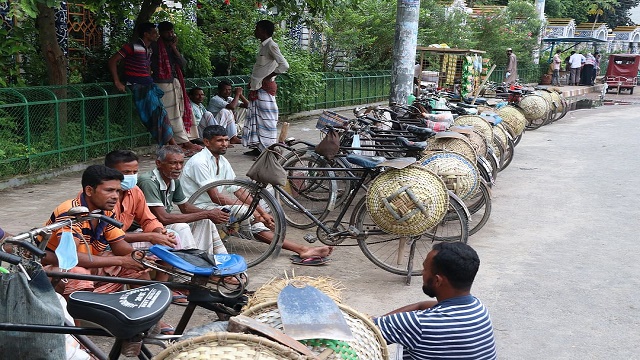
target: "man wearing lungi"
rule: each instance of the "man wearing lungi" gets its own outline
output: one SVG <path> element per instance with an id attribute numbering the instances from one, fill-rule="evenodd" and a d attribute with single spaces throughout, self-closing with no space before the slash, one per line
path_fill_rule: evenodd
<path id="1" fill-rule="evenodd" d="M 273 40 L 274 24 L 268 20 L 262 20 L 257 22 L 254 33 L 255 37 L 261 41 L 258 54 L 251 74 L 249 98 L 249 114 L 243 127 L 242 140 L 243 146 L 253 148 L 245 155 L 257 156 L 262 150 L 276 142 L 277 134 L 278 108 L 275 98 L 277 89 L 275 81 L 275 76 L 287 71 L 289 67 L 287 60 L 282 55 L 278 46 Z"/>
<path id="2" fill-rule="evenodd" d="M 187 62 L 177 48 L 178 39 L 174 32 L 174 25 L 167 21 L 158 23 L 159 39 L 151 44 L 152 53 L 151 58 L 151 67 L 153 80 L 164 93 L 161 99 L 172 127 L 175 142 L 183 148 L 187 157 L 201 150 L 201 146 L 191 143 L 189 136 L 192 126 L 192 119 L 191 108 L 184 84 L 183 69 Z M 192 137 L 197 138 L 195 132 Z"/>
<path id="3" fill-rule="evenodd" d="M 122 93 L 126 90 L 125 83 L 132 92 L 136 108 L 142 122 L 158 145 L 175 144 L 172 128 L 161 100 L 163 93 L 154 82 L 150 71 L 150 59 L 152 51 L 150 45 L 158 39 L 158 31 L 155 25 L 147 22 L 137 26 L 138 41 L 126 44 L 108 60 L 108 67 L 113 78 L 115 87 Z M 124 84 L 120 81 L 117 66 L 124 59 Z"/>

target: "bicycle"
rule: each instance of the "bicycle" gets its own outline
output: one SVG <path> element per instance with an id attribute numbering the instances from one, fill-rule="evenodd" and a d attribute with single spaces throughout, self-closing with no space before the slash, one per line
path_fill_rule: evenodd
<path id="1" fill-rule="evenodd" d="M 96 219 L 118 226 L 122 225 L 116 220 L 98 213 L 92 213 L 82 206 L 69 210 L 69 219 L 38 228 L 4 239 L 0 253 L 0 260 L 11 264 L 11 272 L 3 275 L 8 282 L 39 280 L 45 294 L 55 294 L 53 287 L 46 277 L 57 279 L 72 279 L 119 283 L 141 287 L 109 294 L 104 294 L 81 291 L 74 292 L 69 296 L 67 310 L 75 319 L 96 324 L 101 328 L 76 326 L 70 323 L 46 324 L 36 324 L 9 322 L 0 323 L 0 331 L 10 331 L 14 334 L 22 332 L 32 332 L 48 334 L 71 334 L 96 359 L 118 359 L 120 355 L 137 356 L 141 359 L 149 359 L 153 356 L 145 344 L 164 345 L 164 341 L 178 339 L 185 329 L 197 306 L 215 311 L 220 318 L 237 315 L 247 299 L 244 295 L 246 282 L 246 263 L 238 255 L 216 256 L 217 265 L 203 264 L 201 254 L 192 255 L 187 252 L 172 251 L 165 247 L 154 245 L 148 251 L 175 269 L 150 264 L 145 252 L 131 253 L 135 259 L 160 271 L 167 271 L 186 282 L 165 282 L 49 271 L 45 271 L 39 261 L 46 253 L 46 244 L 53 231 L 70 225 L 70 221 L 79 222 Z M 173 336 L 160 334 L 156 326 L 172 302 L 171 289 L 189 290 L 188 303 Z M 113 337 L 115 340 L 108 355 L 104 354 L 87 336 Z M 223 280 L 228 277 L 235 277 L 239 284 L 229 285 Z M 12 246 L 10 252 L 4 251 L 7 244 Z M 35 245 L 37 236 L 41 239 L 39 246 Z M 0 339 L 7 340 L 3 335 Z"/>
<path id="2" fill-rule="evenodd" d="M 247 223 L 251 218 L 258 204 L 274 218 L 275 225 L 272 230 L 274 236 L 269 245 L 263 245 L 264 252 L 259 255 L 261 261 L 272 255 L 277 258 L 286 230 L 286 222 L 282 204 L 286 203 L 311 220 L 317 227 L 316 234 L 308 234 L 304 236 L 305 240 L 311 243 L 319 240 L 326 245 L 339 246 L 347 239 L 355 239 L 358 245 L 368 259 L 381 268 L 395 274 L 406 276 L 406 283 L 410 285 L 411 277 L 421 275 L 421 269 L 413 269 L 414 257 L 419 256 L 423 261 L 435 241 L 468 241 L 468 213 L 464 204 L 454 193 L 448 191 L 449 201 L 447 215 L 439 224 L 422 235 L 409 237 L 384 233 L 370 218 L 366 204 L 366 197 L 361 198 L 355 205 L 348 224 L 343 225 L 343 219 L 365 181 L 383 171 L 380 166 L 396 163 L 406 165 L 414 163 L 416 158 L 404 159 L 395 159 L 383 164 L 387 159 L 353 154 L 348 154 L 346 160 L 357 167 L 361 175 L 357 175 L 352 168 L 317 167 L 305 167 L 285 168 L 285 170 L 322 172 L 327 176 L 287 176 L 288 180 L 333 180 L 342 179 L 356 182 L 355 191 L 350 191 L 336 219 L 331 221 L 322 221 L 302 205 L 282 186 L 265 184 L 243 179 L 225 180 L 215 181 L 204 186 L 195 192 L 187 201 L 193 204 L 202 196 L 211 197 L 210 189 L 215 189 L 218 194 L 225 194 L 227 203 L 215 198 L 209 198 L 215 203 L 228 205 L 229 197 L 234 196 L 233 205 L 242 205 L 231 212 L 233 220 L 224 227 L 223 231 L 233 233 L 226 238 L 236 237 L 234 246 L 241 247 L 243 243 L 256 242 L 256 238 L 250 235 Z M 348 176 L 333 176 L 329 172 L 347 172 Z M 285 145 L 275 143 L 275 147 L 282 147 L 292 150 Z M 235 194 L 246 194 L 238 198 Z"/>

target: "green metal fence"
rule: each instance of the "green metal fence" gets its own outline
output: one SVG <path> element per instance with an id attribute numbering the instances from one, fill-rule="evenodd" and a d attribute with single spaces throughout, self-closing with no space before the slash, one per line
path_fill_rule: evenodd
<path id="1" fill-rule="evenodd" d="M 54 87 L 0 88 L 0 178 L 9 178 L 17 175 L 41 172 L 102 157 L 111 150 L 122 148 L 133 148 L 152 144 L 149 134 L 139 121 L 130 92 L 120 94 L 111 83 L 101 83 Z M 323 73 L 324 87 L 310 104 L 304 104 L 304 109 L 295 106 L 285 98 L 278 98 L 281 114 L 289 114 L 302 110 L 320 109 L 362 104 L 388 99 L 391 75 L 389 70 L 371 72 Z M 185 80 L 187 89 L 196 86 L 203 88 L 207 97 L 215 94 L 219 82 L 224 79 L 236 86 L 247 87 L 249 79 L 246 75 L 225 77 L 190 79 Z"/>
<path id="2" fill-rule="evenodd" d="M 535 83 L 539 83 L 542 73 L 539 65 L 531 65 L 529 66 L 518 67 L 518 74 L 520 84 Z M 492 73 L 489 80 L 493 82 L 500 83 L 505 81 L 506 68 L 496 68 Z"/>

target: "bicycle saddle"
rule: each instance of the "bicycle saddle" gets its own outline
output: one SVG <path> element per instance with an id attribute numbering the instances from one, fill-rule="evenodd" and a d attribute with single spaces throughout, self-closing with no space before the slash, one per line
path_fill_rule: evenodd
<path id="1" fill-rule="evenodd" d="M 428 128 L 416 126 L 414 125 L 409 125 L 406 127 L 406 131 L 425 139 L 435 135 L 437 133 L 433 130 Z"/>
<path id="2" fill-rule="evenodd" d="M 107 294 L 97 293 L 86 291 L 76 291 L 69 296 L 67 307 L 69 314 L 75 319 L 88 321 L 101 326 L 118 339 L 128 339 L 153 327 L 162 317 L 172 301 L 172 294 L 168 287 L 162 284 L 153 284 L 134 289 Z"/>
<path id="3" fill-rule="evenodd" d="M 411 151 L 420 151 L 426 149 L 428 143 L 424 142 L 419 142 L 409 141 L 407 138 L 400 136 L 396 138 L 396 143 L 401 146 L 405 149 Z"/>
<path id="4" fill-rule="evenodd" d="M 348 154 L 345 159 L 350 163 L 360 166 L 364 168 L 375 168 L 379 164 L 387 160 L 383 157 L 377 156 L 368 156 L 353 154 Z"/>
<path id="5" fill-rule="evenodd" d="M 228 276 L 238 274 L 247 270 L 247 264 L 242 256 L 235 254 L 223 254 L 211 255 L 206 252 L 199 249 L 178 250 L 162 245 L 153 245 L 148 249 L 151 253 L 170 265 L 192 274 L 202 276 Z"/>

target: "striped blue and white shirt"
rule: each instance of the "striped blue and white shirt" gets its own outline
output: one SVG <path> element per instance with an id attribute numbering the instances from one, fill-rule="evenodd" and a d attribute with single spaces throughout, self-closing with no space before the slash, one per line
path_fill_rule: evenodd
<path id="1" fill-rule="evenodd" d="M 491 320 L 488 312 L 484 305 L 475 297 L 469 295 L 445 300 L 429 309 L 389 315 L 375 319 L 375 323 L 380 329 L 387 342 L 401 344 L 404 348 L 403 359 L 496 359 L 496 351 Z"/>

